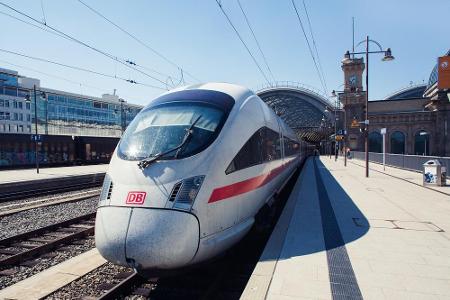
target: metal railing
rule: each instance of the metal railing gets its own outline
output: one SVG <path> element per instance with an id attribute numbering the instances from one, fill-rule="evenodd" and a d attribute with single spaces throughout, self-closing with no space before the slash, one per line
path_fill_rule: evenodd
<path id="1" fill-rule="evenodd" d="M 386 153 L 386 165 L 418 172 L 423 172 L 423 164 L 427 161 L 431 159 L 438 159 L 442 166 L 446 167 L 447 171 L 447 175 L 450 168 L 450 157 L 429 156 L 411 155 L 396 154 Z M 369 152 L 369 161 L 382 164 L 383 162 L 383 154 L 379 153 Z M 365 152 L 352 151 L 352 156 L 354 159 L 365 160 Z"/>

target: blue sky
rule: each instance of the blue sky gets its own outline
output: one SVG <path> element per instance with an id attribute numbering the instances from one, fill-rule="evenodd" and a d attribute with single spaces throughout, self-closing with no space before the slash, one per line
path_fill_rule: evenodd
<path id="1" fill-rule="evenodd" d="M 375 1 L 363 0 L 305 0 L 312 23 L 320 58 L 328 89 L 342 89 L 343 77 L 340 62 L 346 50 L 351 48 L 351 18 L 355 17 L 356 42 L 363 40 L 367 34 L 383 46 L 392 48 L 396 60 L 389 62 L 381 62 L 382 56 L 370 56 L 370 99 L 381 99 L 392 92 L 410 84 L 426 82 L 437 57 L 445 53 L 450 47 L 448 43 L 448 15 L 450 11 L 450 0 L 416 0 Z M 202 81 L 220 81 L 236 83 L 255 89 L 265 81 L 222 14 L 214 0 L 167 1 L 129 1 L 83 0 L 88 4 L 128 30 Z M 271 68 L 277 80 L 297 81 L 320 89 L 320 83 L 290 0 L 240 0 L 257 36 Z M 79 39 L 116 56 L 132 60 L 141 65 L 175 76 L 179 75 L 177 69 L 146 49 L 90 11 L 76 0 L 42 0 L 47 23 Z M 82 67 L 154 85 L 161 84 L 86 48 L 0 14 L 3 27 L 0 48 Z M 118 94 L 133 103 L 145 104 L 162 91 L 34 61 L 0 52 L 0 67 L 18 70 L 22 75 L 40 78 L 42 86 L 95 96 L 117 89 Z M 222 0 L 223 6 L 262 66 L 263 62 L 235 0 Z M 40 1 L 25 0 L 21 1 L 0 0 L 38 19 L 43 19 Z M 305 25 L 306 19 L 301 0 L 295 0 Z M 68 79 L 72 82 L 33 72 L 29 68 Z M 0 7 L 1 12 L 13 13 L 4 7 Z"/>

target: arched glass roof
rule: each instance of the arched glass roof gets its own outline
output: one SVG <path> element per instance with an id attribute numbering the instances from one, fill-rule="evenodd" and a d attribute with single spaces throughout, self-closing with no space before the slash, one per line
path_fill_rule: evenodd
<path id="1" fill-rule="evenodd" d="M 385 98 L 385 100 L 398 100 L 402 99 L 419 98 L 423 98 L 423 96 L 424 92 L 427 87 L 427 85 L 423 84 L 419 85 L 405 88 L 397 91 Z"/>
<path id="2" fill-rule="evenodd" d="M 318 142 L 329 137 L 333 130 L 331 124 L 331 113 L 324 113 L 326 106 L 329 110 L 333 106 L 328 100 L 315 92 L 304 88 L 288 86 L 284 87 L 278 86 L 276 87 L 269 87 L 257 92 L 258 96 L 278 113 L 288 126 L 294 130 L 299 138 L 312 142 Z"/>

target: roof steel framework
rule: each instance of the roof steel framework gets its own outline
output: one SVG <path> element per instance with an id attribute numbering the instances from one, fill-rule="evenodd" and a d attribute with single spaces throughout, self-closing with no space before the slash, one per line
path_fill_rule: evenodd
<path id="1" fill-rule="evenodd" d="M 278 84 L 275 86 L 269 86 L 256 92 L 258 96 L 272 108 L 276 111 L 279 116 L 294 130 L 299 138 L 313 143 L 317 143 L 328 138 L 334 133 L 333 120 L 333 111 L 334 105 L 328 99 L 316 92 L 300 85 L 282 85 Z M 327 114 L 326 109 L 329 111 Z"/>

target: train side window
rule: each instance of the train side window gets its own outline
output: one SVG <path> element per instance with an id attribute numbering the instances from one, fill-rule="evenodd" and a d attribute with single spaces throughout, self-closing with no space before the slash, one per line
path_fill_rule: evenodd
<path id="1" fill-rule="evenodd" d="M 251 137 L 244 145 L 237 154 L 227 168 L 225 172 L 227 174 L 256 165 L 261 164 L 263 160 L 262 157 L 262 144 L 263 140 L 262 137 L 263 129 L 259 129 L 258 131 L 254 133 Z"/>
<path id="2" fill-rule="evenodd" d="M 280 137 L 279 133 L 273 130 L 266 127 L 264 127 L 263 132 L 263 159 L 264 162 L 276 160 L 281 158 L 281 150 Z"/>

